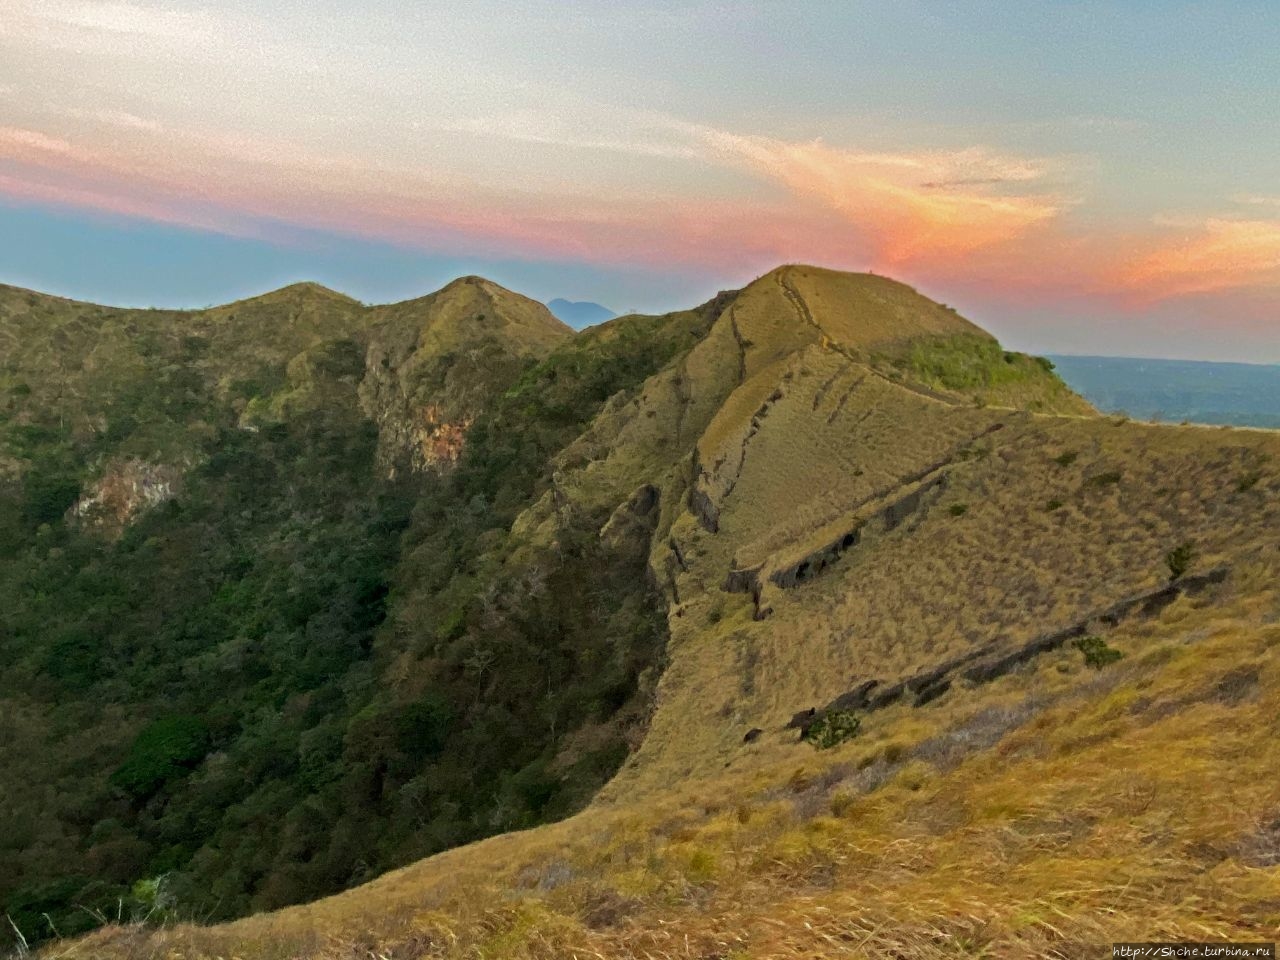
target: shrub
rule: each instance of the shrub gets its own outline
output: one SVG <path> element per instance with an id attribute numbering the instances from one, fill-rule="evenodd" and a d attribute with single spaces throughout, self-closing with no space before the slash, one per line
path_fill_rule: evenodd
<path id="1" fill-rule="evenodd" d="M 1094 669 L 1100 669 L 1123 658 L 1122 652 L 1109 646 L 1101 637 L 1094 635 L 1078 638 L 1073 644 L 1083 655 L 1085 664 Z"/>
<path id="2" fill-rule="evenodd" d="M 954 517 L 959 517 L 967 513 L 968 505 L 964 503 L 954 503 L 949 508 L 949 514 Z"/>
<path id="3" fill-rule="evenodd" d="M 1093 486 L 1100 487 L 1110 485 L 1118 484 L 1123 474 L 1118 470 L 1110 470 L 1095 475 L 1089 478 L 1087 483 Z"/>
<path id="4" fill-rule="evenodd" d="M 1251 489 L 1258 483 L 1261 478 L 1261 473 L 1257 471 L 1252 471 L 1242 475 L 1237 479 L 1236 486 L 1237 492 L 1246 492 Z"/>
<path id="5" fill-rule="evenodd" d="M 884 763 L 891 765 L 899 763 L 903 761 L 907 754 L 907 749 L 905 745 L 896 742 L 888 744 L 884 747 L 881 757 Z"/>
<path id="6" fill-rule="evenodd" d="M 1058 510 L 1064 505 L 1062 500 L 1055 498 L 1048 501 L 1045 508 L 1047 512 L 1052 512 Z"/>
<path id="7" fill-rule="evenodd" d="M 1171 580 L 1176 580 L 1185 574 L 1190 567 L 1195 555 L 1194 547 L 1190 542 L 1184 542 L 1173 549 L 1165 556 L 1165 563 L 1169 570 Z"/>
<path id="8" fill-rule="evenodd" d="M 137 911 L 142 919 L 148 919 L 154 922 L 163 920 L 168 912 L 175 904 L 174 896 L 167 887 L 168 875 L 161 875 L 156 877 L 136 881 L 131 888 L 131 894 L 137 905 Z"/>
<path id="9" fill-rule="evenodd" d="M 830 807 L 832 815 L 838 817 L 847 817 L 856 811 L 859 800 L 858 794 L 840 789 L 831 796 Z"/>
<path id="10" fill-rule="evenodd" d="M 1054 462 L 1063 467 L 1071 466 L 1078 458 L 1078 453 L 1074 451 L 1066 451 L 1054 458 Z"/>
<path id="11" fill-rule="evenodd" d="M 825 714 L 814 722 L 807 731 L 806 738 L 816 749 L 830 749 L 856 736 L 860 727 L 860 717 L 849 711 L 833 711 Z"/>
<path id="12" fill-rule="evenodd" d="M 715 879 L 717 865 L 715 856 L 711 851 L 698 847 L 696 847 L 689 852 L 685 867 L 685 876 L 690 883 L 697 884 L 706 884 Z"/>

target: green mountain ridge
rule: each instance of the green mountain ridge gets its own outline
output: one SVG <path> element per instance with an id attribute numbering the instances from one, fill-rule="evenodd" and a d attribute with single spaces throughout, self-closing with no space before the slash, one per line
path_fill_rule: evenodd
<path id="1" fill-rule="evenodd" d="M 986 696 L 956 672 L 977 663 L 994 677 L 1046 631 L 1068 630 L 1167 581 L 1163 558 L 1185 541 L 1197 571 L 1263 563 L 1261 533 L 1275 512 L 1272 439 L 1119 424 L 1101 418 L 1039 359 L 1009 352 L 968 320 L 889 278 L 786 265 L 689 311 L 619 318 L 574 334 L 536 302 L 472 276 L 403 304 L 369 307 L 309 284 L 202 311 L 125 311 L 0 290 L 0 339 L 16 345 L 0 366 L 0 646 L 9 673 L 0 706 L 9 734 L 0 740 L 0 901 L 30 939 L 83 932 L 108 915 L 217 921 L 306 902 L 471 841 L 566 818 L 620 816 L 755 760 L 793 765 L 793 713 L 886 690 L 881 723 L 928 685 L 930 710 L 901 720 L 908 730 Z M 355 891 L 331 903 L 357 926 L 372 922 Z M 309 906 L 280 916 L 314 925 Z"/>

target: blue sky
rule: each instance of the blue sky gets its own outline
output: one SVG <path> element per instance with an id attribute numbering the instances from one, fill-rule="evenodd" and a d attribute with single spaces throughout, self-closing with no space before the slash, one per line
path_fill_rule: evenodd
<path id="1" fill-rule="evenodd" d="M 625 310 L 659 297 L 684 307 L 714 294 L 699 277 L 674 278 L 655 289 L 655 278 L 647 273 L 601 270 L 582 262 L 484 258 L 428 254 L 412 249 L 322 233 L 298 233 L 293 243 L 271 243 L 115 216 L 25 205 L 0 204 L 0 222 L 7 227 L 0 235 L 0 261 L 4 270 L 3 283 L 121 306 L 147 307 L 158 306 L 200 307 L 242 298 L 300 281 L 320 278 L 325 284 L 367 302 L 389 302 L 421 296 L 459 276 L 477 274 L 503 277 L 505 285 L 546 302 L 570 288 L 584 297 L 607 300 Z"/>
<path id="2" fill-rule="evenodd" d="M 688 305 L 787 261 L 890 273 L 961 309 L 1017 347 L 1034 350 L 1280 361 L 1280 10 L 1271 2 L 574 3 L 484 2 L 189 0 L 0 0 L 0 281 L 117 304 L 206 305 L 305 277 L 375 302 L 419 295 L 462 273 L 481 273 L 531 296 L 597 300 L 615 309 L 663 310 Z"/>

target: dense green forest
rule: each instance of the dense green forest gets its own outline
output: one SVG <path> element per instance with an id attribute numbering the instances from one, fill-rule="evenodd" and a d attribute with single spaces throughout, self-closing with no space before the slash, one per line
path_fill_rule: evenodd
<path id="1" fill-rule="evenodd" d="M 481 329 L 485 317 L 439 299 L 380 318 L 344 300 L 330 307 L 305 290 L 258 310 L 272 349 L 254 350 L 255 325 L 214 317 L 203 327 L 190 315 L 116 311 L 56 301 L 0 311 L 0 326 L 47 323 L 46 348 L 6 360 L 0 414 L 0 656 L 5 664 L 0 713 L 0 904 L 30 941 L 75 933 L 117 916 L 225 918 L 331 893 L 437 850 L 570 813 L 616 770 L 644 727 L 665 643 L 666 620 L 647 573 L 647 541 L 621 544 L 598 535 L 610 512 L 566 516 L 551 542 L 519 542 L 511 522 L 550 488 L 555 454 L 578 435 L 609 397 L 630 392 L 695 341 L 709 313 L 661 319 L 633 317 L 535 349 L 439 332 L 446 323 Z M 397 325 L 416 346 L 416 395 L 466 417 L 465 441 L 455 462 L 415 470 L 387 450 L 388 416 L 370 410 L 366 357 L 386 356 Z M 89 523 L 82 506 L 125 457 L 177 464 L 173 491 L 111 525 Z M 483 307 L 518 317 L 528 304 L 500 302 Z M 471 369 L 464 388 L 449 384 L 452 369 Z"/>

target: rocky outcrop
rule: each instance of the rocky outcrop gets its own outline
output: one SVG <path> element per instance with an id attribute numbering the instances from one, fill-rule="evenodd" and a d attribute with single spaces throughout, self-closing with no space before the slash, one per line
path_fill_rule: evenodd
<path id="1" fill-rule="evenodd" d="M 697 478 L 689 494 L 689 507 L 707 532 L 716 533 L 719 529 L 719 505 L 725 503 L 733 492 L 744 470 L 751 441 L 759 432 L 773 405 L 783 398 L 784 393 L 781 387 L 776 387 L 754 412 L 737 451 L 736 465 L 731 476 L 722 471 L 726 464 L 727 456 L 721 456 L 710 471 L 699 461 L 695 462 Z M 745 358 L 745 348 L 735 325 L 733 331 Z M 717 485 L 721 488 L 714 498 L 709 489 Z"/>
<path id="2" fill-rule="evenodd" d="M 784 729 L 800 729 L 801 739 L 818 719 L 832 712 L 873 711 L 889 706 L 909 694 L 914 695 L 914 706 L 922 706 L 946 694 L 956 681 L 962 679 L 970 684 L 984 684 L 1004 676 L 1041 655 L 1059 649 L 1069 641 L 1097 631 L 1113 627 L 1130 618 L 1153 616 L 1180 596 L 1198 594 L 1225 581 L 1229 573 L 1229 567 L 1219 566 L 1202 573 L 1183 577 L 1164 585 L 1133 595 L 1095 612 L 1068 626 L 1044 633 L 1010 650 L 997 640 L 922 672 L 887 685 L 876 679 L 864 680 L 820 708 L 812 707 L 795 713 Z"/>
<path id="3" fill-rule="evenodd" d="M 791 589 L 817 576 L 859 543 L 868 524 L 877 523 L 887 532 L 897 527 L 907 518 L 923 509 L 930 494 L 943 488 L 946 482 L 946 474 L 935 466 L 935 475 L 926 479 L 904 495 L 890 502 L 869 516 L 857 519 L 852 527 L 833 540 L 793 562 L 774 570 L 768 574 L 768 582 L 784 589 Z M 755 620 L 767 619 L 772 609 L 761 602 L 764 585 L 760 578 L 768 564 L 762 563 L 752 567 L 730 569 L 722 588 L 727 592 L 752 594 L 756 607 Z"/>
<path id="4" fill-rule="evenodd" d="M 427 468 L 437 468 L 454 465 L 460 458 L 464 448 L 466 432 L 474 419 L 469 416 L 450 421 L 437 404 L 427 404 L 419 410 L 416 424 L 409 427 L 410 443 L 416 454 L 415 459 L 418 464 Z"/>
<path id="5" fill-rule="evenodd" d="M 814 577 L 860 542 L 864 527 L 869 523 L 880 523 L 886 532 L 895 528 L 911 515 L 922 509 L 927 495 L 942 488 L 946 482 L 946 473 L 938 473 L 922 482 L 909 492 L 888 504 L 834 540 L 796 562 L 773 572 L 768 578 L 771 582 L 785 589 L 792 588 Z"/>
<path id="6" fill-rule="evenodd" d="M 383 354 L 371 349 L 368 370 L 360 388 L 364 409 L 379 427 L 379 458 L 389 476 L 402 467 L 417 471 L 446 469 L 457 463 L 465 448 L 466 434 L 474 418 L 462 403 L 443 401 L 446 390 L 442 374 L 433 368 L 422 379 L 421 385 L 413 379 L 399 376 Z"/>
<path id="7" fill-rule="evenodd" d="M 1224 581 L 1229 572 L 1227 567 L 1221 566 L 1199 574 L 1184 577 L 1157 588 L 1133 595 L 1087 617 L 1065 628 L 1040 635 L 1027 643 L 1003 655 L 976 665 L 965 671 L 964 678 L 974 683 L 985 683 L 1004 675 L 1040 655 L 1057 649 L 1070 640 L 1098 631 L 1117 626 L 1123 621 L 1134 616 L 1151 617 L 1184 594 L 1195 594 Z"/>
<path id="8" fill-rule="evenodd" d="M 170 465 L 149 463 L 138 458 L 110 462 L 99 478 L 84 491 L 70 510 L 70 516 L 84 526 L 110 536 L 117 536 L 141 512 L 173 498 L 177 493 L 182 477 L 182 469 Z"/>
<path id="9" fill-rule="evenodd" d="M 613 552 L 648 552 L 649 542 L 656 524 L 660 495 L 659 489 L 651 484 L 643 484 L 622 504 L 616 509 L 600 531 L 600 538 L 603 544 Z"/>
<path id="10" fill-rule="evenodd" d="M 704 488 L 703 484 L 708 478 L 706 471 L 699 462 L 694 462 L 696 479 L 689 489 L 688 504 L 690 510 L 698 520 L 704 529 L 711 533 L 717 533 L 719 529 L 719 511 L 708 492 Z"/>

